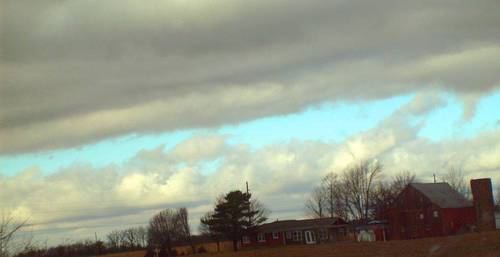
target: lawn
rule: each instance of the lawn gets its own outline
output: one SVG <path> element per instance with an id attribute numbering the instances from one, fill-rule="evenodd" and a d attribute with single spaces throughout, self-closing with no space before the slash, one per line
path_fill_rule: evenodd
<path id="1" fill-rule="evenodd" d="M 384 242 L 368 243 L 346 242 L 332 244 L 292 246 L 281 247 L 262 249 L 244 250 L 236 253 L 232 252 L 209 254 L 198 254 L 193 256 L 202 257 L 290 257 L 329 257 L 333 256 L 346 257 L 423 257 L 431 256 L 456 257 L 470 257 L 474 256 L 481 257 L 500 257 L 500 231 L 493 232 L 478 233 L 446 237 Z M 144 257 L 144 251 L 109 255 L 105 257 Z"/>

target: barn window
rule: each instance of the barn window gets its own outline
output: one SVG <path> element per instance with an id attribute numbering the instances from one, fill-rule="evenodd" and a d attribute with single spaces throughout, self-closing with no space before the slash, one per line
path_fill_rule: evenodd
<path id="1" fill-rule="evenodd" d="M 272 238 L 275 239 L 279 239 L 279 233 L 277 232 L 272 232 Z"/>
<path id="2" fill-rule="evenodd" d="M 250 244 L 250 238 L 247 236 L 243 236 L 242 241 L 243 244 Z"/>
<path id="3" fill-rule="evenodd" d="M 286 239 L 292 239 L 292 232 L 288 231 L 286 233 Z"/>
<path id="4" fill-rule="evenodd" d="M 421 213 L 419 216 L 419 219 L 422 220 L 424 219 L 424 214 Z"/>
<path id="5" fill-rule="evenodd" d="M 302 240 L 302 236 L 301 231 L 294 231 L 293 234 L 293 241 L 300 241 Z"/>
<path id="6" fill-rule="evenodd" d="M 257 241 L 260 242 L 265 242 L 265 238 L 264 233 L 258 233 L 257 237 Z"/>
<path id="7" fill-rule="evenodd" d="M 439 216 L 439 215 L 438 211 L 434 211 L 433 213 L 433 217 L 436 218 L 440 217 Z"/>

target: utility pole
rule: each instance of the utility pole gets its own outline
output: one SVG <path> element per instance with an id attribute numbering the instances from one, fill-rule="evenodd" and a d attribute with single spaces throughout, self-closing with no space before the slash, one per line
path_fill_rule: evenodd
<path id="1" fill-rule="evenodd" d="M 436 183 L 436 175 L 434 174 L 433 173 L 434 183 Z"/>
<path id="2" fill-rule="evenodd" d="M 99 247 L 97 241 L 97 234 L 95 231 L 95 243 L 96 255 L 99 255 Z"/>
<path id="3" fill-rule="evenodd" d="M 246 181 L 246 194 L 249 195 L 249 190 L 248 181 Z M 248 207 L 248 213 L 252 212 L 251 211 L 251 202 L 250 200 Z M 251 222 L 251 218 L 249 215 L 248 220 L 249 224 L 251 224 L 252 220 Z"/>

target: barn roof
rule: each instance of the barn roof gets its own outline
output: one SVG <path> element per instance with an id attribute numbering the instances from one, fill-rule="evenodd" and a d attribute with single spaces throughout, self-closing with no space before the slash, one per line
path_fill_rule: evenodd
<path id="1" fill-rule="evenodd" d="M 339 218 L 321 218 L 317 219 L 292 220 L 287 220 L 277 221 L 273 222 L 264 224 L 259 227 L 258 230 L 264 232 L 272 232 L 287 231 L 296 229 L 300 230 L 301 229 L 313 228 L 334 226 L 339 225 L 346 225 L 345 221 Z"/>
<path id="2" fill-rule="evenodd" d="M 437 205 L 442 208 L 454 208 L 473 207 L 472 203 L 466 199 L 459 193 L 455 190 L 447 183 L 411 183 L 410 186 L 411 186 L 426 196 L 433 203 Z"/>

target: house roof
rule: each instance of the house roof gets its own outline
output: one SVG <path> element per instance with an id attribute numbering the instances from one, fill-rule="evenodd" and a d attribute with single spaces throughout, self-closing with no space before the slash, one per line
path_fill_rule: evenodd
<path id="1" fill-rule="evenodd" d="M 455 190 L 447 183 L 411 183 L 410 186 L 411 186 L 426 196 L 433 203 L 437 205 L 442 208 L 454 208 L 473 207 L 472 203 Z"/>
<path id="2" fill-rule="evenodd" d="M 288 231 L 296 229 L 318 228 L 321 227 L 330 227 L 338 225 L 346 225 L 345 221 L 339 218 L 320 218 L 318 219 L 291 220 L 285 220 L 268 223 L 259 226 L 258 231 L 263 232 L 273 232 Z"/>

